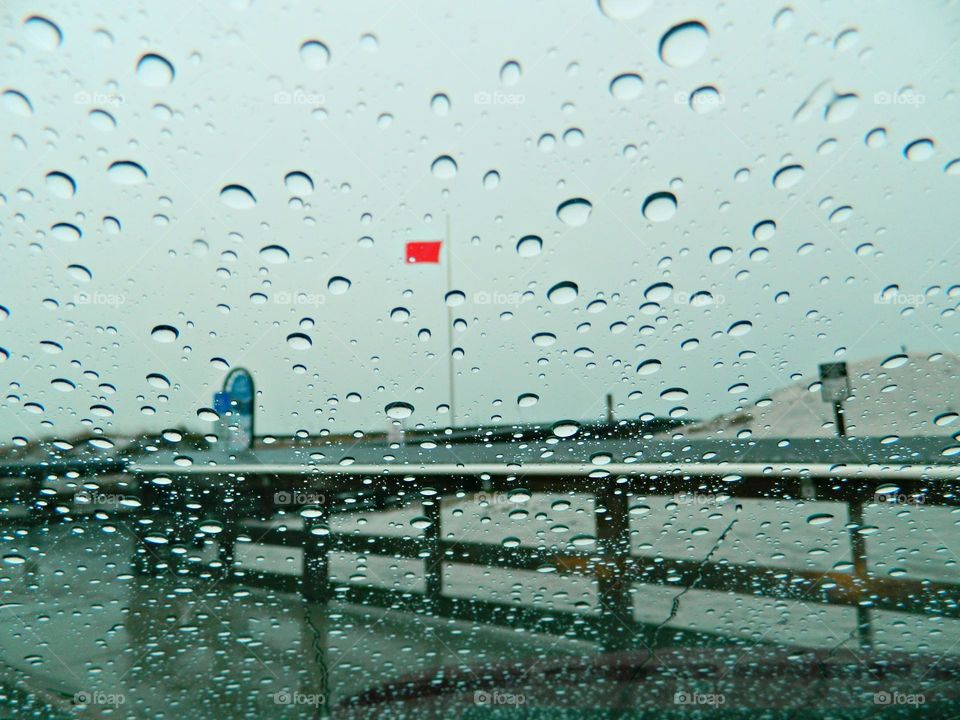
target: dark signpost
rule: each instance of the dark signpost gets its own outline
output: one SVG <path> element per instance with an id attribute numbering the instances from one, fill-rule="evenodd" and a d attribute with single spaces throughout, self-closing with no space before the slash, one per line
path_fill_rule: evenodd
<path id="1" fill-rule="evenodd" d="M 838 436 L 844 437 L 846 433 L 843 403 L 850 395 L 850 386 L 846 362 L 819 364 L 819 369 L 821 384 L 821 396 L 824 402 L 828 402 L 833 404 L 836 428 Z"/>

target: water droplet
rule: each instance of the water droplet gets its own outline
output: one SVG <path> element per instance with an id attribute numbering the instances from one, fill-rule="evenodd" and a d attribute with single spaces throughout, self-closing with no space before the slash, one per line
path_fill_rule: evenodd
<path id="1" fill-rule="evenodd" d="M 913 141 L 904 148 L 903 153 L 906 158 L 912 161 L 924 161 L 933 156 L 935 145 L 931 139 L 924 138 Z"/>
<path id="2" fill-rule="evenodd" d="M 881 127 L 877 127 L 870 131 L 865 138 L 865 144 L 872 149 L 877 149 L 886 145 L 887 141 L 887 133 L 885 129 Z"/>
<path id="3" fill-rule="evenodd" d="M 578 287 L 576 283 L 569 281 L 563 281 L 555 285 L 548 291 L 547 296 L 550 301 L 559 305 L 574 302 L 578 296 Z"/>
<path id="4" fill-rule="evenodd" d="M 851 216 L 853 211 L 852 207 L 846 205 L 837 208 L 837 209 L 830 213 L 829 218 L 830 222 L 835 223 L 840 223 L 846 221 Z"/>
<path id="5" fill-rule="evenodd" d="M 645 299 L 652 302 L 659 303 L 668 299 L 671 295 L 674 288 L 670 283 L 662 282 L 650 285 L 644 292 Z"/>
<path id="6" fill-rule="evenodd" d="M 201 420 L 208 422 L 215 422 L 220 419 L 220 415 L 211 408 L 201 408 L 197 410 L 197 417 Z"/>
<path id="7" fill-rule="evenodd" d="M 76 184 L 72 177 L 60 171 L 52 171 L 46 175 L 46 180 L 47 186 L 51 193 L 59 198 L 68 199 L 72 198 L 76 192 Z"/>
<path id="8" fill-rule="evenodd" d="M 540 347 L 549 347 L 556 343 L 556 336 L 552 333 L 544 332 L 542 333 L 537 333 L 532 336 L 532 340 L 534 344 Z"/>
<path id="9" fill-rule="evenodd" d="M 64 378 L 58 378 L 51 380 L 50 384 L 59 391 L 64 392 L 71 392 L 77 388 L 74 382 Z"/>
<path id="10" fill-rule="evenodd" d="M 775 188 L 783 190 L 794 186 L 804 177 L 804 167 L 798 164 L 794 164 L 780 168 L 774 175 L 772 179 L 772 183 Z"/>
<path id="11" fill-rule="evenodd" d="M 85 266 L 78 264 L 72 264 L 67 266 L 68 273 L 76 280 L 82 282 L 88 282 L 93 279 L 93 274 L 91 270 Z"/>
<path id="12" fill-rule="evenodd" d="M 638 503 L 639 504 L 634 504 L 629 507 L 628 513 L 633 516 L 640 516 L 648 514 L 651 512 L 651 508 L 649 505 Z"/>
<path id="13" fill-rule="evenodd" d="M 944 172 L 949 175 L 960 175 L 960 158 L 958 158 L 953 160 L 946 164 L 944 168 Z"/>
<path id="14" fill-rule="evenodd" d="M 533 393 L 523 393 L 517 397 L 517 405 L 522 408 L 531 407 L 537 404 L 539 400 L 539 396 Z"/>
<path id="15" fill-rule="evenodd" d="M 114 182 L 121 185 L 135 185 L 143 182 L 148 178 L 148 174 L 144 167 L 134 161 L 114 161 L 108 168 L 108 177 Z"/>
<path id="16" fill-rule="evenodd" d="M 669 66 L 676 68 L 686 67 L 695 63 L 705 52 L 708 44 L 709 34 L 705 26 L 697 21 L 689 21 L 673 27 L 664 34 L 659 44 L 659 54 L 662 61 Z"/>
<path id="17" fill-rule="evenodd" d="M 285 186 L 290 193 L 296 196 L 306 196 L 311 194 L 314 189 L 314 184 L 310 176 L 304 172 L 300 171 L 295 171 L 287 174 L 284 179 Z"/>
<path id="18" fill-rule="evenodd" d="M 501 541 L 501 545 L 505 548 L 514 548 L 519 547 L 521 543 L 520 539 L 514 536 L 507 536 Z"/>
<path id="19" fill-rule="evenodd" d="M 552 430 L 553 434 L 558 437 L 563 438 L 571 437 L 579 431 L 580 427 L 579 423 L 572 420 L 565 420 L 557 422 L 553 425 Z"/>
<path id="20" fill-rule="evenodd" d="M 516 61 L 511 60 L 507 62 L 501 67 L 500 74 L 500 79 L 503 84 L 508 86 L 515 85 L 520 79 L 522 72 L 520 64 Z"/>
<path id="21" fill-rule="evenodd" d="M 114 412 L 112 408 L 108 406 L 100 404 L 90 406 L 90 412 L 95 416 L 104 418 L 113 416 Z"/>
<path id="22" fill-rule="evenodd" d="M 159 54 L 147 53 L 142 56 L 138 62 L 136 71 L 140 82 L 147 86 L 154 87 L 161 87 L 169 85 L 175 77 L 175 71 L 173 65 L 165 58 Z"/>
<path id="23" fill-rule="evenodd" d="M 715 87 L 711 86 L 703 86 L 694 90 L 689 99 L 689 104 L 692 110 L 700 114 L 708 114 L 719 108 L 723 103 L 723 98 Z"/>
<path id="24" fill-rule="evenodd" d="M 447 155 L 443 155 L 436 158 L 431 165 L 431 170 L 434 176 L 440 179 L 452 179 L 457 173 L 458 166 L 453 158 Z"/>
<path id="25" fill-rule="evenodd" d="M 173 343 L 179 336 L 179 330 L 172 326 L 166 325 L 158 325 L 153 328 L 151 332 L 151 336 L 156 342 L 165 343 Z"/>
<path id="26" fill-rule="evenodd" d="M 739 337 L 748 334 L 752 329 L 752 323 L 749 321 L 739 321 L 732 324 L 727 330 L 727 334 L 734 337 Z"/>
<path id="27" fill-rule="evenodd" d="M 61 45 L 63 38 L 62 32 L 57 25 L 45 17 L 35 15 L 28 18 L 24 21 L 25 34 L 29 41 L 35 46 L 44 50 L 52 51 L 56 49 Z"/>
<path id="28" fill-rule="evenodd" d="M 712 263 L 717 265 L 724 264 L 732 258 L 733 254 L 732 248 L 725 246 L 719 246 L 710 251 L 709 258 Z"/>
<path id="29" fill-rule="evenodd" d="M 270 245 L 262 247 L 259 251 L 259 256 L 266 262 L 272 264 L 284 264 L 289 260 L 290 254 L 287 249 L 279 245 Z"/>
<path id="30" fill-rule="evenodd" d="M 827 123 L 838 123 L 849 119 L 857 110 L 859 103 L 859 98 L 856 94 L 849 93 L 835 95 L 827 105 L 824 112 L 824 118 Z"/>
<path id="31" fill-rule="evenodd" d="M 589 546 L 595 544 L 596 540 L 594 536 L 587 534 L 581 534 L 583 533 L 573 535 L 570 540 L 571 544 L 577 547 Z"/>
<path id="32" fill-rule="evenodd" d="M 807 523 L 812 526 L 819 526 L 831 523 L 834 519 L 834 515 L 827 513 L 814 513 L 807 517 Z"/>
<path id="33" fill-rule="evenodd" d="M 146 380 L 151 387 L 164 390 L 171 387 L 171 383 L 167 377 L 159 373 L 151 373 L 146 376 Z"/>
<path id="34" fill-rule="evenodd" d="M 329 292 L 333 295 L 343 295 L 351 288 L 351 281 L 345 277 L 339 276 L 330 277 L 327 287 Z"/>
<path id="35" fill-rule="evenodd" d="M 936 426 L 946 426 L 954 423 L 960 416 L 960 414 L 953 412 L 946 412 L 936 416 L 933 421 Z"/>
<path id="36" fill-rule="evenodd" d="M 299 51 L 300 57 L 305 66 L 312 70 L 320 70 L 326 67 L 330 59 L 330 52 L 327 46 L 322 42 L 318 40 L 308 40 L 302 44 Z"/>
<path id="37" fill-rule="evenodd" d="M 312 340 L 308 335 L 301 333 L 290 333 L 286 339 L 288 344 L 292 349 L 300 351 L 309 349 L 312 345 Z"/>
<path id="38" fill-rule="evenodd" d="M 500 175 L 496 170 L 491 170 L 486 173 L 483 178 L 483 184 L 484 188 L 489 190 L 497 187 L 500 182 Z"/>
<path id="39" fill-rule="evenodd" d="M 524 257 L 533 257 L 540 254 L 542 247 L 542 239 L 534 235 L 529 235 L 520 239 L 516 246 L 516 251 L 519 256 Z"/>
<path id="40" fill-rule="evenodd" d="M 400 401 L 396 401 L 386 405 L 384 411 L 388 418 L 398 420 L 402 420 L 410 417 L 415 409 L 412 404 Z"/>
<path id="41" fill-rule="evenodd" d="M 67 223 L 57 223 L 51 227 L 51 234 L 55 239 L 66 242 L 74 242 L 79 240 L 82 236 L 82 231 L 74 225 Z"/>
<path id="42" fill-rule="evenodd" d="M 226 205 L 234 209 L 244 210 L 253 208 L 256 204 L 256 199 L 250 190 L 241 185 L 236 184 L 232 184 L 223 187 L 220 192 L 220 199 Z"/>
<path id="43" fill-rule="evenodd" d="M 645 218 L 652 222 L 663 222 L 668 220 L 673 217 L 677 209 L 677 199 L 672 193 L 664 191 L 654 193 L 648 196 L 643 203 L 642 212 Z"/>
<path id="44" fill-rule="evenodd" d="M 21 116 L 27 117 L 33 114 L 33 108 L 32 104 L 25 94 L 15 90 L 9 89 L 0 94 L 0 104 L 8 111 Z"/>
<path id="45" fill-rule="evenodd" d="M 772 220 L 763 220 L 755 225 L 752 230 L 753 237 L 760 242 L 767 241 L 773 238 L 776 232 L 776 223 Z"/>
<path id="46" fill-rule="evenodd" d="M 592 210 L 592 204 L 587 200 L 583 198 L 572 198 L 561 203 L 558 207 L 556 212 L 557 216 L 564 224 L 574 227 L 583 225 L 589 220 Z"/>
<path id="47" fill-rule="evenodd" d="M 449 114 L 451 107 L 450 99 L 445 93 L 436 93 L 431 99 L 430 106 L 435 114 L 442 117 Z"/>
<path id="48" fill-rule="evenodd" d="M 108 132 L 114 130 L 117 125 L 115 118 L 109 112 L 99 109 L 95 109 L 90 111 L 88 115 L 91 125 L 96 129 L 103 132 Z"/>
<path id="49" fill-rule="evenodd" d="M 905 365 L 909 360 L 908 355 L 900 353 L 902 354 L 895 354 L 888 357 L 881 362 L 881 367 L 887 369 L 894 369 Z"/>
<path id="50" fill-rule="evenodd" d="M 612 96 L 621 101 L 627 101 L 635 99 L 642 93 L 644 83 L 642 77 L 635 73 L 625 73 L 615 77 L 610 83 L 609 90 Z"/>
<path id="51" fill-rule="evenodd" d="M 396 307 L 391 310 L 390 315 L 391 320 L 399 323 L 406 322 L 410 317 L 410 311 L 404 307 Z"/>
<path id="52" fill-rule="evenodd" d="M 10 565 L 21 565 L 26 563 L 26 558 L 21 555 L 13 553 L 8 553 L 3 556 L 3 563 Z"/>
<path id="53" fill-rule="evenodd" d="M 662 366 L 661 361 L 654 359 L 651 359 L 640 362 L 637 366 L 636 371 L 637 375 L 650 375 L 654 374 L 660 370 Z"/>

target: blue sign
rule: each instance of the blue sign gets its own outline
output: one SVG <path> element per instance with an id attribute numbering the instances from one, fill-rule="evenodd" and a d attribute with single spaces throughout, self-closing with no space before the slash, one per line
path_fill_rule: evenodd
<path id="1" fill-rule="evenodd" d="M 244 368 L 236 368 L 230 372 L 224 382 L 223 390 L 214 395 L 214 408 L 221 417 L 221 431 L 219 435 L 227 450 L 232 452 L 245 450 L 251 447 L 254 437 L 254 407 L 255 389 L 252 375 Z"/>

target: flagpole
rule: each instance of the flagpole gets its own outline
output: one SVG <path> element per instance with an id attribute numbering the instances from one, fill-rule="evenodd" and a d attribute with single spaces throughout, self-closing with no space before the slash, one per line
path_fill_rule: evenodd
<path id="1" fill-rule="evenodd" d="M 452 250 L 451 227 L 450 215 L 446 214 L 446 282 L 445 302 L 447 310 L 448 369 L 448 374 L 450 414 L 450 428 L 456 427 L 455 394 L 453 352 L 453 329 L 452 325 L 453 319 L 453 310 L 450 304 L 446 302 L 447 296 L 453 289 L 452 278 L 452 265 L 453 257 Z"/>

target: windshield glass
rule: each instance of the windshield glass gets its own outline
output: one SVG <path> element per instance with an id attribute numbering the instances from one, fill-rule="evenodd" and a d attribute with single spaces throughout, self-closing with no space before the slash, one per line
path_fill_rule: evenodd
<path id="1" fill-rule="evenodd" d="M 17 0 L 0 7 L 0 382 L 0 718 L 336 718 L 945 717 L 960 698 L 960 543 L 957 532 L 960 437 L 957 240 L 960 175 L 960 14 L 955 3 L 715 2 L 631 0 L 276 2 L 257 0 L 112 4 Z"/>

